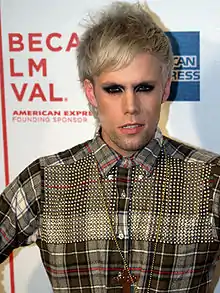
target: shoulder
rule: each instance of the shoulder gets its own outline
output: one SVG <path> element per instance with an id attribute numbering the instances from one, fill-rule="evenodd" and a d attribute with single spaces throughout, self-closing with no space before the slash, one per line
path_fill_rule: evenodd
<path id="1" fill-rule="evenodd" d="M 193 162 L 198 163 L 215 165 L 220 167 L 220 154 L 215 153 L 205 149 L 192 146 L 189 145 L 185 143 L 166 137 L 164 137 L 164 145 L 166 153 L 172 157 L 188 162 Z"/>
<path id="2" fill-rule="evenodd" d="M 1 195 L 2 197 L 7 198 L 8 202 L 12 201 L 15 196 L 23 196 L 24 194 L 28 195 L 29 200 L 36 200 L 37 197 L 41 195 L 42 189 L 42 185 L 44 180 L 44 176 L 45 168 L 48 167 L 57 165 L 72 164 L 77 161 L 86 157 L 91 153 L 90 148 L 90 140 L 85 142 L 77 145 L 71 148 L 64 150 L 60 152 L 38 158 L 33 161 L 20 172 L 3 191 Z"/>
<path id="3" fill-rule="evenodd" d="M 72 164 L 77 161 L 84 158 L 90 154 L 91 152 L 90 145 L 92 141 L 93 140 L 87 140 L 87 141 L 72 147 L 54 154 L 53 154 L 39 158 L 39 160 L 41 168 L 58 165 L 64 165 Z"/>
<path id="4" fill-rule="evenodd" d="M 89 155 L 90 151 L 90 150 L 89 146 L 91 141 L 89 140 L 85 142 L 77 145 L 65 150 L 52 154 L 40 157 L 31 162 L 13 181 L 12 183 L 13 185 L 13 182 L 19 182 L 19 185 L 22 186 L 31 184 L 35 186 L 41 185 L 41 181 L 43 176 L 44 170 L 47 167 L 53 166 L 57 165 L 72 164 L 78 160 L 82 159 L 88 155 Z"/>

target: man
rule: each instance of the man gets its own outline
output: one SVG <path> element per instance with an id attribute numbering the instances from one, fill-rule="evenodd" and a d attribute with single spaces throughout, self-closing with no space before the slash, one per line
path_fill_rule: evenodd
<path id="1" fill-rule="evenodd" d="M 98 129 L 94 139 L 60 153 L 38 159 L 25 169 L 2 193 L 0 202 L 1 236 L 0 246 L 2 262 L 14 248 L 36 242 L 40 250 L 43 263 L 52 284 L 54 292 L 132 292 L 207 292 L 219 253 L 219 224 L 220 160 L 218 155 L 184 145 L 163 136 L 157 126 L 159 120 L 161 104 L 166 101 L 170 93 L 173 59 L 172 51 L 168 38 L 139 4 L 114 3 L 99 15 L 82 36 L 77 53 L 79 77 L 98 125 Z"/>

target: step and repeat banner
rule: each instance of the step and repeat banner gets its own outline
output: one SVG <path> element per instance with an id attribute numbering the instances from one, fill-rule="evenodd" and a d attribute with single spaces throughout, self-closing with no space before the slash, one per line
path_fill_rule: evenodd
<path id="1" fill-rule="evenodd" d="M 0 39 L 0 82 L 1 86 L 0 129 L 0 190 L 3 190 L 6 185 L 33 160 L 39 157 L 61 151 L 92 137 L 95 130 L 95 124 L 78 80 L 75 54 L 83 28 L 83 21 L 89 13 L 95 11 L 104 5 L 113 2 L 108 0 L 83 0 L 79 1 L 65 0 L 19 0 L 1 0 L 0 11 L 1 34 Z M 178 1 L 174 0 L 152 0 L 146 2 L 152 15 L 157 23 L 166 31 L 172 43 L 174 54 L 174 68 L 172 90 L 170 101 L 163 105 L 160 126 L 164 134 L 186 143 L 220 153 L 220 93 L 219 89 L 220 81 L 220 0 L 205 1 L 193 0 Z M 27 293 L 52 292 L 48 279 L 42 266 L 38 249 L 34 246 L 16 250 L 7 261 L 0 266 L 0 293 Z M 220 287 L 218 283 L 214 291 L 220 293 Z M 218 282 L 218 272 L 214 281 Z"/>

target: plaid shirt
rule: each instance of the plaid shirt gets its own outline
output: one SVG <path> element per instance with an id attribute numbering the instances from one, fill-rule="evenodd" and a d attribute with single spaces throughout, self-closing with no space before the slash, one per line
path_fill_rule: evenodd
<path id="1" fill-rule="evenodd" d="M 110 228 L 110 221 L 119 246 L 132 274 L 140 277 L 137 285 L 140 292 L 207 292 L 215 265 L 219 255 L 219 207 L 220 185 L 220 160 L 217 155 L 203 150 L 198 150 L 162 136 L 158 128 L 153 139 L 139 152 L 129 158 L 123 158 L 107 146 L 97 134 L 94 139 L 60 153 L 38 159 L 31 164 L 3 191 L 0 200 L 0 253 L 0 261 L 4 261 L 14 248 L 36 242 L 39 247 L 44 265 L 50 279 L 54 292 L 68 292 L 117 293 L 122 292 L 122 285 L 116 282 L 115 277 L 125 268 Z M 156 178 L 155 172 L 162 172 L 162 150 L 169 159 L 170 172 L 160 173 L 165 177 L 159 178 L 156 194 L 147 187 L 150 181 L 153 189 Z M 82 181 L 84 169 L 89 168 L 92 161 L 97 162 L 98 178 L 93 178 L 93 172 Z M 164 179 L 169 173 L 169 178 L 164 188 L 169 197 L 162 200 Z M 178 174 L 182 174 L 179 165 L 186 170 L 181 179 Z M 202 195 L 196 200 L 190 193 Z M 103 197 L 106 204 L 107 212 L 101 203 Z M 75 184 L 75 176 L 79 176 L 81 181 Z M 202 169 L 199 175 L 191 175 Z M 158 214 L 162 217 L 158 224 Z M 159 233 L 155 226 L 160 226 Z M 178 162 L 177 168 L 173 161 Z"/>

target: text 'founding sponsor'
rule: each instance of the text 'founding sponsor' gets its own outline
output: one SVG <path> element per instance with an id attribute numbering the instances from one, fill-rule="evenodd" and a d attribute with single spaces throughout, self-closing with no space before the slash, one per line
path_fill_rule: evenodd
<path id="1" fill-rule="evenodd" d="M 88 118 L 92 116 L 92 112 L 84 110 L 83 111 L 77 110 L 40 110 L 41 111 L 35 110 L 14 110 L 12 114 L 12 121 L 15 123 L 83 123 L 88 122 Z"/>

